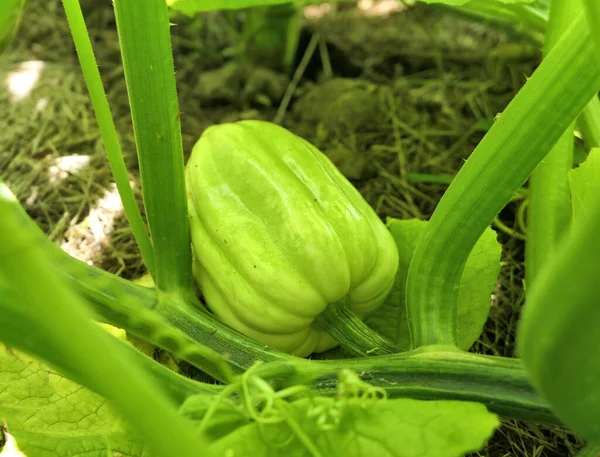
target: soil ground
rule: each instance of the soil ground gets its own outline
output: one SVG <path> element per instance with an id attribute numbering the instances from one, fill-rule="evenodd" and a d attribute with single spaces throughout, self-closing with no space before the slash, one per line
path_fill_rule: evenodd
<path id="1" fill-rule="evenodd" d="M 184 145 L 186 156 L 205 128 L 216 123 L 251 118 L 278 121 L 315 144 L 334 161 L 382 217 L 428 218 L 455 173 L 536 66 L 540 55 L 527 43 L 485 26 L 425 7 L 392 12 L 324 7 L 306 14 L 294 70 L 303 69 L 297 88 L 290 84 L 291 75 L 248 64 L 247 59 L 232 51 L 237 45 L 234 31 L 240 14 L 209 14 L 192 19 L 175 16 L 172 30 Z M 15 43 L 0 57 L 0 178 L 5 180 L 29 213 L 51 239 L 73 255 L 126 278 L 138 278 L 145 271 L 127 222 L 122 215 L 95 118 L 59 0 L 31 0 Z M 503 246 L 503 266 L 489 320 L 473 351 L 504 356 L 514 356 L 515 327 L 523 299 L 523 200 L 516 199 L 501 214 L 495 226 Z M 132 129 L 111 3 L 88 0 L 82 4 L 134 187 L 139 197 L 139 180 Z M 506 420 L 481 455 L 492 457 L 516 456 L 547 457 L 574 455 L 582 443 L 562 430 Z M 313 55 L 305 55 L 314 39 L 318 44 Z M 283 110 L 282 99 L 290 103 Z"/>

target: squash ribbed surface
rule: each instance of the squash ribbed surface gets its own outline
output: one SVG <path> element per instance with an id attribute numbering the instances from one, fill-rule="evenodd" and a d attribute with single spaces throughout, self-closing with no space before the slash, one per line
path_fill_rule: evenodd
<path id="1" fill-rule="evenodd" d="M 269 346 L 301 356 L 335 347 L 335 340 L 312 326 L 313 320 L 330 304 L 347 297 L 350 308 L 361 316 L 377 308 L 390 292 L 398 266 L 398 254 L 393 239 L 385 226 L 360 194 L 322 153 L 309 143 L 277 125 L 259 121 L 244 121 L 236 123 L 217 125 L 206 130 L 194 148 L 186 169 L 193 251 L 195 259 L 194 275 L 210 309 L 219 319 L 241 332 Z"/>

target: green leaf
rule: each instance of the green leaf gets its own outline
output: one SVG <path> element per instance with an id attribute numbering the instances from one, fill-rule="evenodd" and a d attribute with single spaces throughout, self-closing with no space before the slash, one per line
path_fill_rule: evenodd
<path id="1" fill-rule="evenodd" d="M 577 222 L 587 215 L 594 202 L 597 200 L 600 190 L 600 149 L 595 148 L 590 151 L 587 159 L 577 168 L 569 171 L 569 183 L 571 191 L 572 207 L 572 218 L 573 222 Z"/>
<path id="2" fill-rule="evenodd" d="M 0 418 L 6 421 L 9 434 L 14 438 L 19 449 L 28 457 L 62 457 L 80 455 L 88 457 L 104 457 L 118 452 L 121 456 L 136 457 L 149 456 L 148 452 L 140 442 L 134 439 L 104 398 L 63 377 L 48 367 L 21 353 L 0 345 Z M 109 450 L 114 453 L 107 454 Z"/>
<path id="3" fill-rule="evenodd" d="M 211 414 L 210 419 L 202 430 L 206 437 L 211 440 L 218 440 L 233 432 L 238 428 L 251 423 L 250 418 L 243 407 L 228 399 L 218 399 L 213 395 L 200 394 L 189 397 L 180 408 L 179 413 L 185 417 L 195 421 L 201 421 L 207 413 Z M 215 410 L 210 412 L 212 406 Z M 202 423 L 200 423 L 198 428 L 202 427 Z M 218 403 L 214 406 L 216 400 Z"/>
<path id="4" fill-rule="evenodd" d="M 391 457 L 458 457 L 482 447 L 499 423 L 497 416 L 488 412 L 483 405 L 475 403 L 448 401 L 423 401 L 406 399 L 366 401 L 360 398 L 340 399 L 319 397 L 301 399 L 285 406 L 285 421 L 273 424 L 256 422 L 242 427 L 208 447 L 217 455 L 251 455 L 255 457 L 266 456 L 307 457 L 328 456 L 361 457 L 368 456 Z"/>
<path id="5" fill-rule="evenodd" d="M 119 413 L 156 454 L 195 457 L 204 440 L 193 431 L 190 423 L 179 416 L 172 401 L 144 369 L 144 364 L 119 348 L 119 341 L 104 331 L 92 320 L 94 316 L 84 302 L 63 283 L 49 261 L 47 248 L 38 242 L 40 232 L 33 228 L 13 194 L 0 181 L 0 275 L 0 319 L 0 339 L 46 361 L 109 400 Z M 41 374 L 39 367 L 35 372 Z"/>
<path id="6" fill-rule="evenodd" d="M 491 302 L 491 293 L 495 286 L 500 269 L 501 246 L 496 240 L 496 233 L 489 227 L 476 244 L 467 262 L 461 281 L 458 302 L 458 343 L 460 348 L 467 350 L 477 339 L 487 318 Z M 410 338 L 405 301 L 406 280 L 411 259 L 418 242 L 425 230 L 428 222 L 419 220 L 401 220 L 389 218 L 387 224 L 396 242 L 399 254 L 400 262 L 395 284 L 389 296 L 380 309 L 366 319 L 368 325 L 396 343 L 401 349 L 410 350 Z"/>

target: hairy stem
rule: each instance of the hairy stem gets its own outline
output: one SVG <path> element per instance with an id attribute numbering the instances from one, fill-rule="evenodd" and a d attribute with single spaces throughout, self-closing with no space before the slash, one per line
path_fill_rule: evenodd
<path id="1" fill-rule="evenodd" d="M 526 251 L 525 259 L 527 284 L 531 285 L 538 272 L 548 261 L 553 255 L 558 242 L 569 227 L 571 210 L 570 192 L 568 178 L 568 172 L 572 168 L 574 144 L 574 124 L 571 124 L 547 155 L 540 163 L 530 178 L 530 198 L 528 207 Z M 553 0 L 551 4 L 549 21 L 544 48 L 544 55 L 548 54 L 581 10 L 581 6 L 577 0 Z"/>
<path id="2" fill-rule="evenodd" d="M 413 256 L 407 279 L 407 306 L 413 347 L 437 344 L 456 345 L 457 300 L 460 280 L 468 256 L 481 235 L 567 128 L 578 116 L 600 87 L 600 65 L 596 62 L 584 16 L 580 15 L 575 22 L 526 83 L 466 162 L 440 201 Z"/>
<path id="3" fill-rule="evenodd" d="M 402 351 L 385 338 L 367 326 L 347 305 L 346 299 L 343 301 L 331 304 L 325 310 L 318 318 L 317 325 L 321 328 L 329 333 L 340 345 L 354 355 L 359 356 L 371 356 L 397 353 Z"/>
<path id="4" fill-rule="evenodd" d="M 554 424 L 560 424 L 548 405 L 537 393 L 529 382 L 520 360 L 472 354 L 445 347 L 431 347 L 399 354 L 368 358 L 322 361 L 274 362 L 257 367 L 257 374 L 283 385 L 303 382 L 311 384 L 320 395 L 334 394 L 338 380 L 337 375 L 340 369 L 350 369 L 359 374 L 363 380 L 375 386 L 384 388 L 391 397 L 406 397 L 433 400 L 449 400 L 472 401 L 483 403 L 492 411 L 505 417 Z"/>
<path id="5" fill-rule="evenodd" d="M 184 161 L 180 122 L 180 117 L 171 49 L 169 13 L 165 0 L 145 0 L 141 2 L 114 0 L 115 15 L 137 149 L 145 208 L 153 245 L 155 260 L 154 282 L 161 291 L 184 294 L 193 290 L 191 250 L 184 173 Z"/>
<path id="6" fill-rule="evenodd" d="M 480 356 L 461 352 L 451 348 L 429 352 L 421 350 L 386 356 L 328 361 L 308 360 L 287 355 L 267 348 L 225 326 L 209 315 L 190 311 L 191 307 L 169 306 L 166 313 L 150 299 L 150 295 L 138 293 L 136 300 L 149 307 L 155 306 L 157 312 L 163 313 L 164 318 L 195 341 L 201 343 L 226 356 L 234 371 L 243 372 L 258 361 L 266 362 L 260 367 L 260 375 L 283 386 L 301 382 L 311 384 L 321 395 L 333 394 L 337 381 L 337 374 L 340 369 L 347 368 L 363 374 L 365 380 L 386 390 L 393 397 L 407 397 L 435 399 L 451 399 L 483 402 L 492 410 L 507 417 L 558 423 L 545 402 L 541 400 L 529 382 L 519 360 Z M 97 311 L 109 313 L 105 305 L 97 304 L 97 300 L 107 300 L 96 294 L 92 301 Z M 116 302 L 109 305 L 117 308 L 123 305 Z M 127 329 L 127 318 L 121 323 Z M 72 284 L 78 281 L 75 277 L 71 277 Z M 78 265 L 92 268 L 84 263 Z M 128 287 L 121 292 L 127 293 Z"/>

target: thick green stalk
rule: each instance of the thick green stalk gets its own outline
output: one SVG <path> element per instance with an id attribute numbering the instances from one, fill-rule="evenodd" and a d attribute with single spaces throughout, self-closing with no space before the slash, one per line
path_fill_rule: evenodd
<path id="1" fill-rule="evenodd" d="M 86 82 L 109 162 L 123 205 L 125 213 L 146 265 L 151 274 L 155 273 L 153 248 L 146 228 L 131 188 L 116 129 L 111 115 L 109 106 L 83 16 L 78 0 L 62 0 L 83 73 Z"/>
<path id="2" fill-rule="evenodd" d="M 572 23 L 582 11 L 582 5 L 580 0 L 551 0 L 547 27 L 543 50 L 545 57 L 549 53 Z"/>
<path id="3" fill-rule="evenodd" d="M 393 398 L 407 397 L 431 400 L 455 400 L 481 402 L 492 411 L 507 417 L 555 424 L 559 423 L 548 405 L 531 386 L 519 359 L 483 356 L 440 347 L 433 347 L 394 355 L 357 359 L 318 361 L 297 361 L 285 363 L 274 362 L 258 367 L 256 373 L 264 378 L 279 382 L 281 386 L 292 385 L 299 382 L 308 383 L 321 395 L 335 395 L 339 369 L 350 369 L 358 373 L 364 381 L 384 389 Z"/>
<path id="4" fill-rule="evenodd" d="M 33 223 L 19 204 L 15 202 L 14 209 L 21 217 L 23 230 L 28 230 L 39 248 L 48 258 L 59 276 L 74 291 L 87 300 L 99 317 L 105 322 L 124 329 L 131 334 L 171 352 L 182 359 L 207 372 L 217 379 L 228 382 L 233 376 L 228 364 L 248 368 L 255 360 L 269 360 L 269 351 L 250 339 L 231 331 L 211 315 L 200 313 L 194 310 L 187 310 L 188 306 L 178 306 L 186 309 L 174 310 L 179 307 L 171 301 L 180 299 L 176 296 L 162 294 L 157 289 L 140 286 L 78 260 L 68 255 L 46 237 L 37 225 Z M 166 312 L 171 311 L 182 320 L 181 326 L 186 329 L 187 333 L 170 324 L 171 315 Z M 207 342 L 213 347 L 218 348 L 219 353 L 206 347 L 202 342 Z M 284 355 L 270 357 L 275 360 L 281 360 Z M 0 180 L 0 191 L 6 188 Z M 161 302 L 167 302 L 167 306 L 161 306 Z M 228 354 L 227 359 L 220 354 Z"/>
<path id="5" fill-rule="evenodd" d="M 112 317 L 111 323 L 127 328 L 129 319 L 136 315 L 137 306 L 130 309 L 125 305 L 131 301 L 138 301 L 138 307 L 153 308 L 167 320 L 193 339 L 228 357 L 229 362 L 237 372 L 243 372 L 258 361 L 264 361 L 259 375 L 283 385 L 290 385 L 299 382 L 309 382 L 322 394 L 333 394 L 337 380 L 337 372 L 343 368 L 363 372 L 366 380 L 384 388 L 393 397 L 412 397 L 436 399 L 450 399 L 485 402 L 493 411 L 508 417 L 558 423 L 548 407 L 537 395 L 529 383 L 518 360 L 486 357 L 454 351 L 410 352 L 388 356 L 318 362 L 294 357 L 269 349 L 234 331 L 207 314 L 192 312 L 191 307 L 157 306 L 156 296 L 151 292 L 69 257 L 63 251 L 57 250 L 52 253 L 53 262 L 77 290 L 90 300 L 96 311 L 102 315 Z M 93 278 L 101 278 L 99 292 L 91 288 Z M 127 295 L 131 295 L 130 299 L 123 299 Z"/>
<path id="6" fill-rule="evenodd" d="M 583 112 L 579 122 L 579 126 L 583 133 L 585 142 L 589 148 L 600 147 L 600 100 L 596 96 Z M 597 47 L 600 46 L 600 5 L 595 1 L 585 0 L 583 2 L 586 12 L 586 19 L 588 26 L 592 32 L 592 37 L 595 42 Z M 600 56 L 597 52 L 596 56 Z"/>
<path id="7" fill-rule="evenodd" d="M 291 356 L 268 348 L 226 326 L 211 314 L 200 311 L 202 304 L 188 302 L 184 307 L 173 302 L 177 296 L 159 294 L 157 290 L 139 286 L 73 258 L 54 246 L 48 241 L 51 246 L 47 246 L 54 266 L 72 288 L 88 301 L 98 315 L 105 321 L 157 346 L 174 353 L 180 358 L 205 371 L 217 379 L 227 381 L 231 376 L 223 365 L 226 361 L 235 372 L 241 373 L 258 361 L 281 361 L 290 360 Z M 210 347 L 213 351 L 207 352 L 203 347 Z"/>
<path id="8" fill-rule="evenodd" d="M 12 290 L 0 287 L 0 328 L 9 328 L 11 332 L 3 331 L 1 338 L 8 346 L 17 347 L 26 352 L 41 358 L 74 381 L 83 384 L 86 378 L 80 367 L 72 364 L 69 360 L 64 359 L 61 353 L 50 342 L 42 340 L 44 332 L 39 323 L 32 314 L 34 310 L 25 306 L 21 306 L 18 295 Z M 178 374 L 143 354 L 127 342 L 115 338 L 115 345 L 137 364 L 161 387 L 161 391 L 178 406 L 190 396 L 197 394 L 217 394 L 222 388 L 217 385 L 197 382 Z M 24 334 L 39 336 L 36 338 L 21 339 Z"/>
<path id="9" fill-rule="evenodd" d="M 573 163 L 574 137 L 574 124 L 571 124 L 532 174 L 530 180 L 530 196 L 528 208 L 526 250 L 525 258 L 527 285 L 531 285 L 538 272 L 548 261 L 554 253 L 557 243 L 569 227 L 571 210 L 570 193 L 568 178 L 568 173 Z M 544 56 L 548 54 L 581 11 L 581 5 L 578 0 L 552 0 L 544 49 Z"/>
<path id="10" fill-rule="evenodd" d="M 600 326 L 600 308 L 598 304 L 600 285 L 598 274 L 600 263 L 600 200 L 596 200 L 584 218 L 576 222 L 549 265 L 541 271 L 536 281 L 529 290 L 517 335 L 520 353 L 533 384 L 548 401 L 559 418 L 583 437 L 600 443 L 600 398 L 598 384 L 600 377 L 600 346 L 598 342 L 598 330 Z"/>
<path id="11" fill-rule="evenodd" d="M 591 148 L 595 148 L 600 147 L 600 100 L 596 97 L 585 108 L 578 120 L 578 126 L 582 133 L 586 147 Z"/>
<path id="12" fill-rule="evenodd" d="M 43 357 L 48 351 L 47 345 L 60 356 L 68 371 L 69 367 L 77 367 L 84 385 L 99 393 L 110 401 L 131 426 L 157 455 L 197 456 L 204 443 L 197 435 L 191 424 L 178 415 L 174 404 L 160 391 L 160 386 L 150 379 L 140 366 L 116 345 L 114 338 L 92 321 L 91 314 L 81 301 L 60 279 L 53 270 L 47 258 L 38 250 L 37 237 L 27 226 L 27 222 L 16 208 L 14 197 L 3 187 L 0 192 L 0 283 L 12 292 L 11 306 L 27 307 L 29 315 L 36 323 L 37 334 L 32 334 L 28 331 L 15 335 L 12 326 L 2 326 L 2 340 L 9 333 L 14 334 L 12 339 L 20 347 L 27 345 L 27 339 L 36 339 L 36 344 L 29 347 L 33 355 Z"/>
<path id="13" fill-rule="evenodd" d="M 316 323 L 325 331 L 326 331 L 345 349 L 352 354 L 360 357 L 399 353 L 401 350 L 388 340 L 367 326 L 347 305 L 346 300 L 341 300 L 340 302 L 330 304 L 322 314 L 318 316 Z"/>
<path id="14" fill-rule="evenodd" d="M 413 347 L 436 344 L 455 344 L 456 337 L 457 295 L 464 265 L 473 247 L 485 229 L 509 200 L 597 91 L 600 86 L 600 68 L 595 58 L 584 16 L 580 15 L 572 26 L 552 50 L 496 122 L 461 169 L 438 205 L 414 254 L 407 279 L 407 304 Z"/>
<path id="15" fill-rule="evenodd" d="M 508 417 L 557 423 L 549 408 L 537 395 L 529 383 L 518 360 L 487 357 L 452 351 L 440 351 L 429 354 L 419 351 L 388 356 L 320 362 L 293 357 L 263 347 L 252 340 L 228 328 L 209 315 L 187 311 L 180 307 L 167 307 L 167 313 L 159 308 L 158 312 L 163 313 L 164 317 L 198 342 L 202 342 L 220 353 L 229 355 L 229 361 L 237 372 L 242 372 L 260 360 L 265 362 L 260 373 L 267 378 L 286 385 L 298 382 L 311 382 L 321 394 L 330 394 L 334 392 L 338 371 L 343 368 L 363 372 L 366 380 L 384 388 L 393 397 L 414 397 L 436 399 L 461 399 L 467 401 L 483 401 L 494 411 Z M 101 313 L 109 313 L 107 307 L 117 309 L 125 302 L 121 299 L 109 305 L 105 302 L 107 295 L 103 296 L 104 305 L 94 302 L 95 309 Z M 70 278 L 72 284 L 76 284 L 84 270 L 94 268 L 73 259 L 81 269 L 79 274 Z M 148 295 L 134 292 L 141 304 L 150 299 Z M 125 294 L 132 290 L 116 283 L 114 288 Z M 145 302 L 148 307 L 156 306 L 151 302 Z M 127 328 L 127 319 L 120 323 Z M 103 298 L 95 294 L 94 301 Z M 64 265 L 64 261 L 57 261 L 57 265 Z M 104 288 L 108 287 L 108 278 Z"/>
<path id="16" fill-rule="evenodd" d="M 149 0 L 133 2 L 115 0 L 114 5 L 138 155 L 144 200 L 155 256 L 155 269 L 154 282 L 160 290 L 170 293 L 189 293 L 193 288 L 190 240 L 184 172 L 184 162 L 177 95 L 176 90 L 170 39 L 170 25 L 167 6 L 164 0 Z"/>
<path id="17" fill-rule="evenodd" d="M 264 375 L 270 379 L 286 384 L 297 382 L 312 382 L 321 394 L 330 394 L 334 392 L 338 372 L 342 367 L 365 373 L 366 380 L 386 389 L 391 396 L 414 397 L 436 399 L 458 399 L 483 402 L 496 412 L 510 417 L 556 423 L 547 405 L 539 399 L 530 385 L 519 362 L 515 360 L 485 357 L 446 351 L 434 354 L 406 353 L 388 356 L 320 362 L 296 358 L 267 348 L 225 326 L 208 314 L 192 312 L 191 307 L 168 306 L 156 309 L 166 319 L 194 340 L 210 347 L 222 354 L 228 354 L 228 360 L 236 372 L 242 372 L 258 361 L 264 361 Z M 92 300 L 94 307 L 101 315 L 111 317 L 110 322 L 125 328 L 129 326 L 129 316 L 137 316 L 136 309 L 124 310 L 123 305 L 128 302 L 122 294 L 131 294 L 131 298 L 150 308 L 156 305 L 156 299 L 150 299 L 150 295 L 134 290 L 137 286 L 125 282 L 113 284 L 112 289 L 120 291 L 114 299 L 110 299 L 109 294 L 92 293 L 88 287 L 80 283 L 85 271 L 94 268 L 84 263 L 66 258 L 55 263 L 64 267 L 66 262 L 74 262 L 73 266 L 69 267 L 71 283 Z M 110 277 L 106 274 L 104 290 L 109 288 Z M 210 372 L 210 368 L 205 365 L 204 369 Z M 121 313 L 114 312 L 121 309 Z M 462 364 L 455 363 L 462 360 Z"/>
<path id="18" fill-rule="evenodd" d="M 600 377 L 600 348 L 597 329 L 600 325 L 600 309 L 597 298 L 600 293 L 600 284 L 597 273 L 600 260 L 600 200 L 596 199 L 579 221 L 575 220 L 572 229 L 558 250 L 551 263 L 544 268 L 529 291 L 527 304 L 522 314 L 518 331 L 518 341 L 523 360 L 534 384 L 548 401 L 565 424 L 592 442 L 600 443 L 600 398 L 597 381 Z M 596 1 L 584 0 L 588 24 L 592 30 L 596 63 L 600 65 L 600 31 L 592 28 L 600 26 L 600 6 Z"/>

